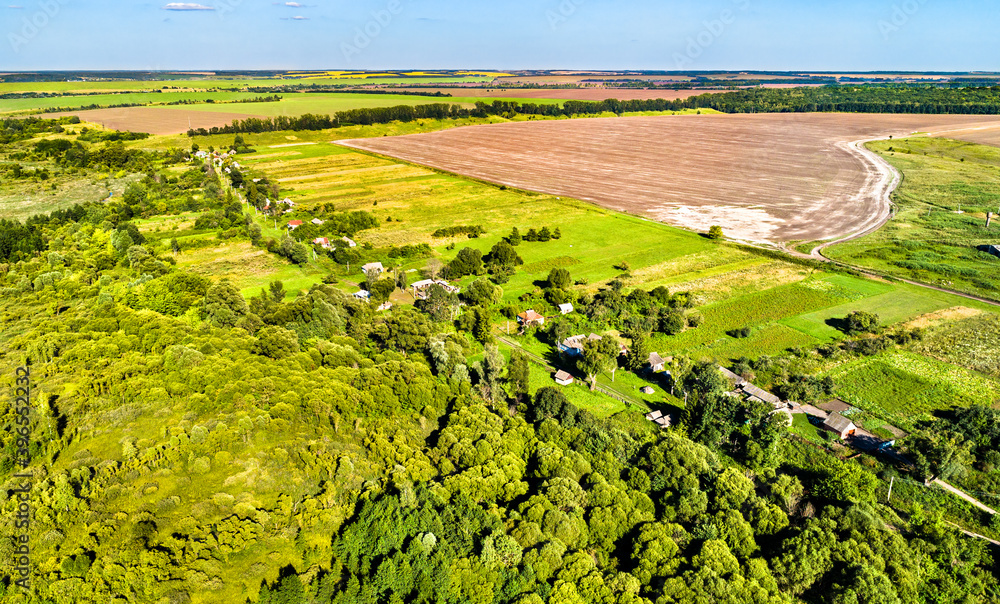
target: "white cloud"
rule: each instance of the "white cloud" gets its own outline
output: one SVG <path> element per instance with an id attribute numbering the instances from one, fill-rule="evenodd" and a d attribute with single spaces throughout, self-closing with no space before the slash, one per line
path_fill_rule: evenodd
<path id="1" fill-rule="evenodd" d="M 164 10 L 179 11 L 212 11 L 216 10 L 215 8 L 199 4 L 191 3 L 170 3 L 161 8 Z"/>
<path id="2" fill-rule="evenodd" d="M 298 8 L 302 8 L 305 6 L 298 2 L 286 2 L 285 5 L 287 7 Z"/>
<path id="3" fill-rule="evenodd" d="M 296 20 L 309 20 L 309 18 L 308 17 L 300 16 L 296 16 L 291 19 Z"/>

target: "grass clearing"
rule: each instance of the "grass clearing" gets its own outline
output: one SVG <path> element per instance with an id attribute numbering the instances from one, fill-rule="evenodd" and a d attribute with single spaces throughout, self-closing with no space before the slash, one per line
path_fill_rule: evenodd
<path id="1" fill-rule="evenodd" d="M 828 373 L 837 385 L 837 395 L 847 402 L 911 432 L 915 422 L 920 419 L 929 419 L 935 411 L 976 404 L 994 405 L 1000 398 L 1000 383 L 984 375 L 908 351 L 893 350 L 874 357 L 857 359 L 841 365 Z"/>
<path id="2" fill-rule="evenodd" d="M 869 147 L 905 174 L 905 179 L 893 197 L 898 210 L 893 220 L 876 233 L 857 240 L 828 248 L 826 252 L 830 257 L 883 272 L 992 298 L 1000 297 L 1000 260 L 977 250 L 978 245 L 998 243 L 998 236 L 985 228 L 987 212 L 997 212 L 1000 202 L 1000 148 L 940 138 L 917 137 L 906 139 L 872 143 Z"/>

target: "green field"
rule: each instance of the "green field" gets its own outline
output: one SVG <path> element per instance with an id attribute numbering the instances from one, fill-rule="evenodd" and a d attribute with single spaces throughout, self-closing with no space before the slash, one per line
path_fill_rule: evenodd
<path id="1" fill-rule="evenodd" d="M 838 385 L 837 395 L 847 402 L 911 432 L 917 420 L 931 418 L 935 411 L 976 404 L 993 405 L 1000 397 L 1000 383 L 981 374 L 910 352 L 902 351 L 890 351 L 874 357 L 857 359 L 828 372 Z"/>
<path id="2" fill-rule="evenodd" d="M 993 224 L 991 231 L 985 228 L 987 212 L 997 212 L 1000 204 L 1000 148 L 945 139 L 923 137 L 873 143 L 869 146 L 906 175 L 894 198 L 898 212 L 884 228 L 869 236 L 830 248 L 825 252 L 829 257 L 896 275 L 993 298 L 1000 296 L 1000 260 L 977 250 L 975 246 L 1000 242 L 999 225 Z"/>

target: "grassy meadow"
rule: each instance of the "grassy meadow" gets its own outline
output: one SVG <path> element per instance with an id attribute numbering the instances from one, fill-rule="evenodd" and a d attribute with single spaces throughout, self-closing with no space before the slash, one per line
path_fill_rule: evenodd
<path id="1" fill-rule="evenodd" d="M 893 197 L 897 210 L 893 219 L 878 232 L 860 239 L 828 248 L 825 253 L 831 258 L 875 269 L 888 274 L 904 277 L 996 299 L 1000 296 L 1000 260 L 976 249 L 978 245 L 1000 244 L 1000 223 L 995 222 L 1000 208 L 1000 148 L 939 138 L 917 137 L 872 143 L 870 147 L 905 174 L 903 182 Z M 990 230 L 985 229 L 987 212 L 993 212 L 995 220 Z"/>

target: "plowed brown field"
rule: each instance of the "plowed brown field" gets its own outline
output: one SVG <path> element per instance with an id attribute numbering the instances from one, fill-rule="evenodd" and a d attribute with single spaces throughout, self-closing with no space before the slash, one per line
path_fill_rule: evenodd
<path id="1" fill-rule="evenodd" d="M 639 214 L 682 227 L 703 231 L 718 223 L 729 237 L 747 240 L 774 242 L 824 240 L 872 230 L 889 218 L 888 198 L 896 173 L 857 141 L 929 132 L 1000 125 L 1000 117 L 831 114 L 756 114 L 609 118 L 509 123 L 461 128 L 427 134 L 345 141 L 341 144 L 472 177 L 515 187 L 591 201 L 604 207 Z"/>
<path id="2" fill-rule="evenodd" d="M 160 135 L 178 134 L 186 132 L 190 128 L 206 128 L 228 125 L 235 119 L 241 120 L 256 116 L 248 113 L 222 113 L 160 107 L 127 107 L 43 114 L 44 118 L 78 115 L 82 121 L 101 124 L 106 128 L 125 131 L 142 132 Z"/>

